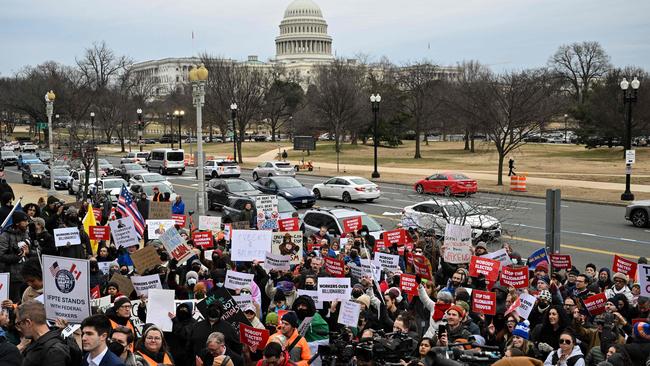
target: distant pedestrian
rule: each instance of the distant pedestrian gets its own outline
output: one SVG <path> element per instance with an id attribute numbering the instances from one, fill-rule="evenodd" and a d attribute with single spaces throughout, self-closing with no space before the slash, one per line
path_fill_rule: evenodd
<path id="1" fill-rule="evenodd" d="M 511 157 L 509 160 L 508 164 L 509 170 L 508 176 L 511 176 L 516 175 L 515 170 L 514 172 L 515 168 L 514 163 L 515 163 L 514 159 Z"/>
<path id="2" fill-rule="evenodd" d="M 182 197 L 179 195 L 177 195 L 173 204 L 172 205 L 172 214 L 179 214 L 183 215 L 185 212 L 185 204 L 182 200 Z"/>
<path id="3" fill-rule="evenodd" d="M 288 156 L 288 154 L 286 150 L 287 149 L 283 150 L 282 154 L 281 156 L 283 160 L 286 160 Z"/>

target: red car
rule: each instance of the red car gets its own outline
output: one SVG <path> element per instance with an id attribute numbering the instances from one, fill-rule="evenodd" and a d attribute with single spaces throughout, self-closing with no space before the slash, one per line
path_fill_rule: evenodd
<path id="1" fill-rule="evenodd" d="M 441 173 L 437 173 L 416 182 L 414 186 L 415 191 L 421 194 L 426 193 L 435 193 L 444 194 L 445 196 L 458 195 L 467 195 L 477 193 L 477 181 L 468 177 L 461 173 L 453 172 L 443 172 Z"/>

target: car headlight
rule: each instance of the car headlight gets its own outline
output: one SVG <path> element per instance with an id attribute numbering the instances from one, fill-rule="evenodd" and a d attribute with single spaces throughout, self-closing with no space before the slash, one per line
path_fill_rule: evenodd
<path id="1" fill-rule="evenodd" d="M 293 197 L 293 195 L 291 193 L 287 192 L 285 192 L 285 196 L 289 197 Z"/>
<path id="2" fill-rule="evenodd" d="M 32 177 L 37 178 L 39 178 L 39 175 L 35 174 L 33 174 Z"/>

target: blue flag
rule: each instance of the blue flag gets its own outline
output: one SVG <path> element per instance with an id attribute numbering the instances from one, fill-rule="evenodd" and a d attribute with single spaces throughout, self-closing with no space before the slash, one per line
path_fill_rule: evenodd
<path id="1" fill-rule="evenodd" d="M 538 264 L 539 264 L 543 262 L 549 263 L 549 260 L 545 248 L 540 248 L 529 256 L 527 260 L 529 270 L 534 271 Z"/>
<path id="2" fill-rule="evenodd" d="M 13 224 L 13 217 L 12 217 L 14 212 L 18 212 L 18 211 L 22 212 L 22 206 L 20 202 L 18 202 L 18 203 L 9 215 L 7 220 L 5 224 L 1 229 L 0 227 L 0 233 L 4 232 L 6 229 L 10 228 Z"/>

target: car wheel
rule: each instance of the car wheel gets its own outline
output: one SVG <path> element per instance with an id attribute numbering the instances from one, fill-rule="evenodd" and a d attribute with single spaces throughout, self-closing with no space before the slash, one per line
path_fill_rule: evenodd
<path id="1" fill-rule="evenodd" d="M 344 192 L 342 196 L 342 199 L 344 203 L 350 203 L 352 200 L 350 194 L 348 192 Z"/>
<path id="2" fill-rule="evenodd" d="M 253 172 L 253 175 L 252 176 L 254 181 L 257 181 L 259 178 L 258 174 L 256 173 L 258 172 Z"/>
<path id="3" fill-rule="evenodd" d="M 422 194 L 424 193 L 424 189 L 422 185 L 420 184 L 419 183 L 416 187 L 416 191 L 418 194 Z"/>
<path id="4" fill-rule="evenodd" d="M 218 177 L 218 175 L 214 170 L 211 174 L 211 178 L 213 178 L 213 179 Z"/>
<path id="5" fill-rule="evenodd" d="M 644 227 L 648 226 L 649 222 L 648 217 L 648 213 L 642 209 L 635 209 L 631 214 L 630 219 L 634 226 L 637 227 Z"/>
<path id="6" fill-rule="evenodd" d="M 451 189 L 448 185 L 447 187 L 445 187 L 443 191 L 443 195 L 446 197 L 450 197 L 452 194 Z"/>
<path id="7" fill-rule="evenodd" d="M 272 177 L 273 175 L 274 174 L 270 173 L 269 172 L 268 177 Z"/>
<path id="8" fill-rule="evenodd" d="M 321 199 L 321 195 L 319 189 L 313 189 L 313 193 L 316 199 Z"/>
<path id="9" fill-rule="evenodd" d="M 365 200 L 369 203 L 371 203 L 376 199 L 372 198 L 370 199 Z"/>

